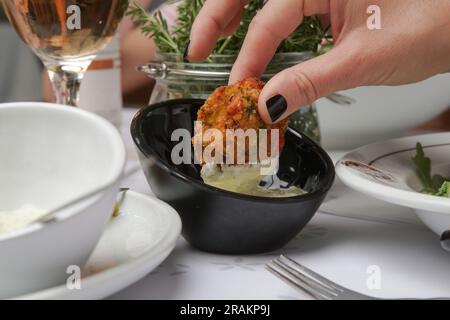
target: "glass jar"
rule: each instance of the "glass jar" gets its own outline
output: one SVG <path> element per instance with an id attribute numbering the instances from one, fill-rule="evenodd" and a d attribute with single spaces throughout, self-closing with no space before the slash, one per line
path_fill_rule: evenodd
<path id="1" fill-rule="evenodd" d="M 206 62 L 198 63 L 187 63 L 183 62 L 183 56 L 179 54 L 158 52 L 155 60 L 137 69 L 157 80 L 151 96 L 150 103 L 155 103 L 169 99 L 186 98 L 193 98 L 206 99 L 216 88 L 227 84 L 231 69 L 236 58 L 235 55 L 211 55 Z M 319 143 L 321 139 L 318 117 L 315 105 L 311 104 L 302 108 L 290 116 L 290 125 Z M 314 55 L 309 52 L 302 52 L 298 53 L 279 53 L 275 55 L 261 79 L 266 82 L 274 75 L 279 72 L 309 59 Z"/>

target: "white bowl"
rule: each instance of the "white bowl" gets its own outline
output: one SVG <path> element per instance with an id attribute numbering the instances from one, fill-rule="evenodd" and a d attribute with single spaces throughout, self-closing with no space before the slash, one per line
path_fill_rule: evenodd
<path id="1" fill-rule="evenodd" d="M 109 222 L 97 246 L 83 270 L 80 290 L 68 290 L 65 285 L 50 288 L 13 298 L 23 300 L 57 300 L 102 299 L 116 293 L 143 278 L 157 267 L 172 252 L 181 233 L 181 220 L 177 212 L 167 204 L 159 200 L 155 197 L 134 192 L 129 190 L 123 194 L 119 192 L 118 199 L 121 203 L 120 214 Z M 148 279 L 150 284 L 153 279 Z"/>
<path id="2" fill-rule="evenodd" d="M 412 159 L 416 153 L 416 143 L 420 142 L 423 146 L 426 154 L 432 161 L 432 173 L 450 176 L 450 132 L 416 136 L 397 139 L 362 147 L 346 155 L 337 165 L 336 172 L 342 182 L 351 188 L 384 201 L 407 207 L 412 208 L 422 222 L 438 235 L 450 229 L 450 198 L 440 197 L 420 193 L 422 186 L 414 171 Z"/>
<path id="3" fill-rule="evenodd" d="M 10 297 L 64 283 L 70 275 L 66 273 L 69 266 L 83 266 L 97 243 L 111 215 L 125 162 L 125 151 L 121 137 L 113 126 L 98 116 L 71 107 L 41 103 L 12 103 L 0 105 L 0 211 L 16 210 L 26 204 L 31 204 L 39 209 L 49 210 L 68 200 L 111 181 L 111 186 L 103 192 L 59 213 L 57 222 L 46 224 L 35 224 L 11 233 L 0 235 L 0 298 Z"/>
<path id="4" fill-rule="evenodd" d="M 414 84 L 394 87 L 384 86 L 362 87 L 342 92 L 343 94 L 356 99 L 355 105 L 347 106 L 339 106 L 325 99 L 321 99 L 317 102 L 324 147 L 330 150 L 349 150 L 366 144 L 397 137 L 407 130 L 435 117 L 450 107 L 450 73 L 436 76 L 427 80 Z"/>

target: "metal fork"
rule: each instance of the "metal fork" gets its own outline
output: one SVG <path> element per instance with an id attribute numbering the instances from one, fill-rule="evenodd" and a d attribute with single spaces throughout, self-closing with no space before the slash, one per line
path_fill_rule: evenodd
<path id="1" fill-rule="evenodd" d="M 309 295 L 314 298 L 320 300 L 379 300 L 379 298 L 368 296 L 345 288 L 329 280 L 297 262 L 286 256 L 282 255 L 278 258 L 273 260 L 266 265 L 266 269 L 294 288 Z M 449 298 L 434 298 L 428 300 L 448 300 Z M 400 300 L 414 300 L 406 298 L 404 299 L 397 299 Z"/>

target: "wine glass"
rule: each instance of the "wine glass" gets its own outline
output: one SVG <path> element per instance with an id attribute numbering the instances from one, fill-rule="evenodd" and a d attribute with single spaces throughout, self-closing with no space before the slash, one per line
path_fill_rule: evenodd
<path id="1" fill-rule="evenodd" d="M 43 62 L 48 72 L 58 104 L 77 106 L 79 99 L 79 92 L 81 80 L 97 52 L 104 48 L 114 36 L 120 22 L 128 7 L 128 0 L 1 0 L 7 17 L 16 31 L 22 39 L 35 53 Z"/>

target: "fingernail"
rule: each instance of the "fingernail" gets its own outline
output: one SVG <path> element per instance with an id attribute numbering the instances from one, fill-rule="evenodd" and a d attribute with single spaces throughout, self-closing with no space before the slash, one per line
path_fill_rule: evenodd
<path id="1" fill-rule="evenodd" d="M 281 95 L 277 95 L 273 97 L 266 101 L 266 105 L 270 116 L 272 120 L 272 122 L 275 122 L 286 112 L 287 108 L 287 102 L 285 98 Z"/>
<path id="2" fill-rule="evenodd" d="M 190 62 L 188 58 L 190 47 L 190 40 L 189 40 L 186 46 L 183 56 L 183 60 L 185 63 L 189 63 Z"/>

